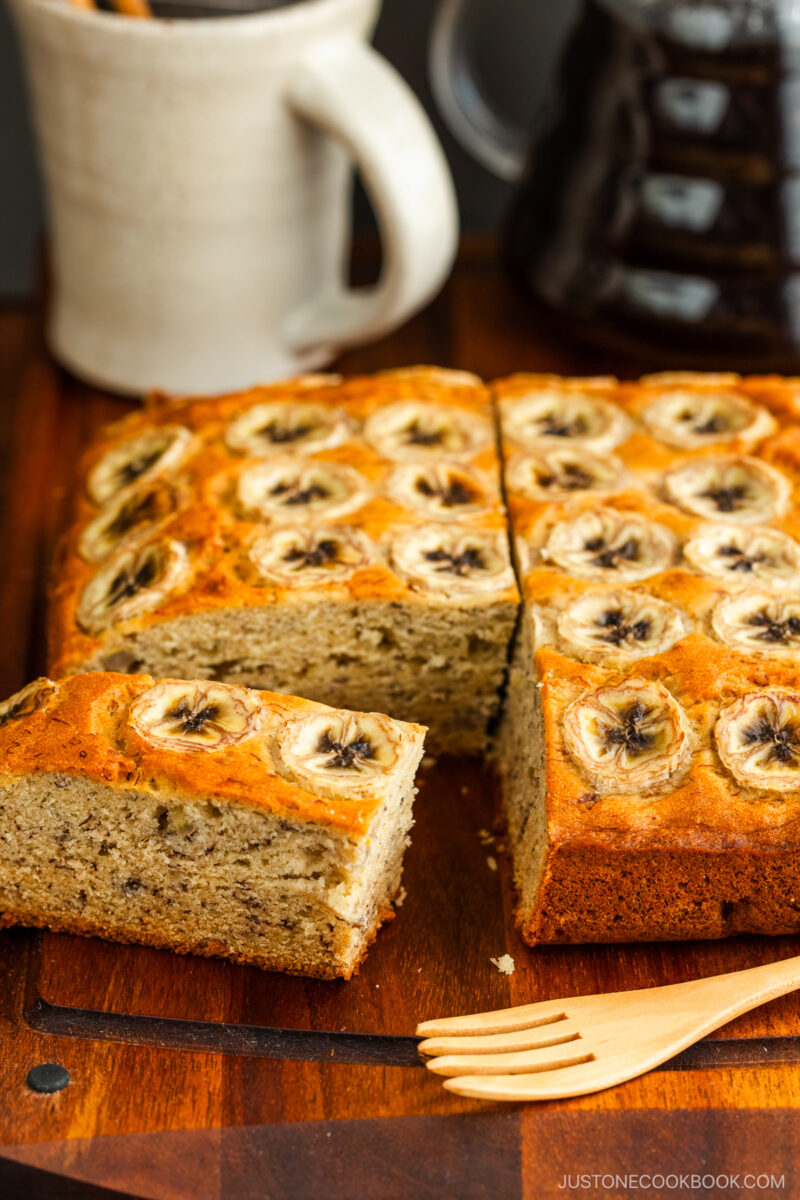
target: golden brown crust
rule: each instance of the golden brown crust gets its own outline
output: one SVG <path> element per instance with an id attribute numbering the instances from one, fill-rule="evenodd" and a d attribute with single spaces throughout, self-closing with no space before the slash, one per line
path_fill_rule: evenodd
<path id="1" fill-rule="evenodd" d="M 533 906 L 518 916 L 528 941 L 602 941 L 721 936 L 746 929 L 777 934 L 800 928 L 800 913 L 791 906 L 800 877 L 793 848 L 800 836 L 800 793 L 744 786 L 724 767 L 715 744 L 714 727 L 721 711 L 739 696 L 764 690 L 796 691 L 800 686 L 800 659 L 742 652 L 720 641 L 712 617 L 722 599 L 760 585 L 777 597 L 800 591 L 797 578 L 783 587 L 742 574 L 715 574 L 685 556 L 684 546 L 709 524 L 665 491 L 664 475 L 680 465 L 726 457 L 754 456 L 776 468 L 789 484 L 791 502 L 751 528 L 775 530 L 800 544 L 800 384 L 792 380 L 673 373 L 633 383 L 518 375 L 494 384 L 503 422 L 503 456 L 506 464 L 543 443 L 521 445 L 509 414 L 519 399 L 544 388 L 568 395 L 584 394 L 614 405 L 631 421 L 624 434 L 596 452 L 607 460 L 612 454 L 625 470 L 608 490 L 575 490 L 552 499 L 508 488 L 508 502 L 525 604 L 524 620 L 532 638 L 543 708 L 545 740 L 546 853 L 541 886 Z M 687 720 L 692 748 L 690 765 L 667 783 L 634 795 L 597 782 L 564 743 L 564 714 L 580 697 L 633 678 L 655 681 L 665 687 Z M 581 597 L 601 596 L 619 589 L 667 602 L 684 620 L 683 636 L 665 649 L 638 657 L 582 652 L 564 640 L 559 623 L 566 609 Z M 551 530 L 601 509 L 665 528 L 675 541 L 667 560 L 635 579 L 583 577 L 573 561 L 552 552 Z M 690 397 L 723 394 L 746 401 L 738 417 L 751 422 L 742 434 L 691 446 L 678 430 L 671 445 L 655 436 L 654 403 L 676 390 Z M 719 528 L 746 531 L 747 522 L 722 512 Z M 568 444 L 570 438 L 551 436 L 546 445 Z"/>
<path id="2" fill-rule="evenodd" d="M 695 850 L 679 844 L 669 848 L 642 847 L 616 850 L 600 845 L 555 845 L 549 855 L 537 904 L 530 913 L 518 912 L 518 925 L 529 944 L 689 940 L 725 937 L 745 933 L 779 936 L 800 931 L 800 916 L 796 900 L 800 877 L 796 851 L 792 845 L 774 852 L 721 844 L 717 850 Z"/>
<path id="3" fill-rule="evenodd" d="M 390 483 L 403 458 L 384 454 L 378 439 L 363 436 L 367 418 L 393 404 L 422 401 L 426 406 L 442 405 L 457 415 L 471 434 L 467 448 L 454 459 L 475 476 L 486 502 L 465 521 L 465 529 L 504 533 L 506 520 L 500 492 L 490 395 L 474 376 L 431 368 L 416 368 L 362 378 L 314 377 L 257 388 L 235 395 L 179 401 L 155 395 L 142 411 L 132 413 L 102 432 L 86 453 L 81 470 L 87 479 L 115 448 L 155 429 L 186 430 L 188 446 L 168 469 L 146 478 L 150 488 L 171 487 L 178 511 L 136 529 L 124 545 L 135 545 L 170 539 L 187 548 L 189 569 L 154 609 L 123 622 L 128 631 L 203 611 L 298 602 L 303 599 L 391 601 L 414 605 L 448 603 L 447 597 L 417 590 L 392 568 L 390 544 L 393 535 L 430 524 L 430 515 L 398 502 Z M 356 470 L 370 492 L 366 502 L 329 520 L 321 515 L 315 523 L 353 529 L 368 539 L 372 550 L 363 564 L 346 577 L 308 587 L 284 586 L 260 572 L 249 552 L 266 529 L 292 524 L 292 509 L 286 520 L 246 512 L 237 498 L 237 483 L 245 471 L 268 460 L 230 447 L 224 439 L 229 424 L 256 405 L 282 403 L 318 406 L 341 417 L 342 427 L 327 445 L 311 447 L 302 460 Z M 114 500 L 101 509 L 84 487 L 77 499 L 74 523 L 60 545 L 54 566 L 48 629 L 51 674 L 62 675 L 96 664 L 113 631 L 82 628 L 78 616 L 84 590 L 104 564 L 86 560 L 85 531 Z M 512 584 L 502 590 L 457 597 L 459 605 L 478 605 L 517 598 Z M 296 453 L 289 441 L 286 458 Z M 151 507 L 162 512 L 156 498 Z M 133 487 L 144 487 L 144 477 Z"/>
<path id="4" fill-rule="evenodd" d="M 415 764 L 421 753 L 424 728 L 380 717 L 396 737 L 400 752 L 395 764 L 372 786 L 341 784 L 338 798 L 315 794 L 291 780 L 275 745 L 275 737 L 290 719 L 335 711 L 307 700 L 264 692 L 249 692 L 258 709 L 260 724 L 252 734 L 221 749 L 175 750 L 149 740 L 130 726 L 130 705 L 155 685 L 150 676 L 91 673 L 61 679 L 39 707 L 0 722 L 0 783 L 29 773 L 85 777 L 98 780 L 111 787 L 177 794 L 186 797 L 212 797 L 216 803 L 242 804 L 286 818 L 331 827 L 345 834 L 362 835 L 381 804 L 386 778 Z M 213 687 L 235 693 L 242 691 L 214 683 Z"/>

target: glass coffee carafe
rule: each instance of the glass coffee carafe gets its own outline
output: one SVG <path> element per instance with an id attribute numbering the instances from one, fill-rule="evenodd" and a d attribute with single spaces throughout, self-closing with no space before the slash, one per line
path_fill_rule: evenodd
<path id="1" fill-rule="evenodd" d="M 585 0 L 567 41 L 530 149 L 506 228 L 505 256 L 515 276 L 549 307 L 569 316 L 578 331 L 687 364 L 800 370 L 800 4 L 795 0 Z M 443 49 L 440 30 L 437 90 L 457 104 L 464 66 L 450 0 L 449 46 Z M 488 143 L 499 126 L 471 121 L 473 140 Z M 513 137 L 500 135 L 496 142 L 505 152 L 506 175 L 513 174 Z M 469 119 L 475 95 L 459 106 L 462 133 Z"/>

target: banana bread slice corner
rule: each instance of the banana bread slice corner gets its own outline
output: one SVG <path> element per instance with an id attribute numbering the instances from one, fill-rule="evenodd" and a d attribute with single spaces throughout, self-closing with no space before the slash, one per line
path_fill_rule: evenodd
<path id="1" fill-rule="evenodd" d="M 382 922 L 392 915 L 392 902 L 398 890 L 425 730 L 378 714 L 353 713 L 294 698 L 211 682 L 154 681 L 149 676 L 94 673 L 56 681 L 38 679 L 0 706 L 0 925 L 25 924 L 202 955 L 221 956 L 269 969 L 327 978 L 352 976 Z"/>

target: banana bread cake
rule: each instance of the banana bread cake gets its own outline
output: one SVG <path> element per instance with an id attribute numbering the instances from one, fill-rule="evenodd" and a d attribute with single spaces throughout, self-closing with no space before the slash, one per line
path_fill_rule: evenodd
<path id="1" fill-rule="evenodd" d="M 89 450 L 76 520 L 58 555 L 50 614 L 51 674 L 102 670 L 143 671 L 159 677 L 203 678 L 300 695 L 339 707 L 381 711 L 430 726 L 430 748 L 467 752 L 483 749 L 488 724 L 496 712 L 519 600 L 510 556 L 490 393 L 475 376 L 420 367 L 366 378 L 310 377 L 226 397 L 175 401 L 159 398 L 103 433 Z"/>
<path id="2" fill-rule="evenodd" d="M 326 978 L 350 977 L 391 908 L 399 883 L 425 729 L 380 715 L 340 711 L 301 699 L 209 682 L 154 681 L 146 675 L 94 673 L 60 680 L 38 679 L 0 706 L 0 926 L 22 924 L 205 955 L 222 956 L 266 968 Z"/>
<path id="3" fill-rule="evenodd" d="M 517 376 L 497 383 L 509 508 L 524 602 L 498 751 L 519 902 L 518 920 L 529 943 L 622 941 L 720 937 L 742 931 L 775 934 L 800 930 L 800 425 L 796 382 L 680 373 L 623 384 L 615 380 Z"/>

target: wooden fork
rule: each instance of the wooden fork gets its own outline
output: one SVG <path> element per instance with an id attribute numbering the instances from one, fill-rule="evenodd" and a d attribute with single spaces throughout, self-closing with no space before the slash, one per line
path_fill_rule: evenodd
<path id="1" fill-rule="evenodd" d="M 779 996 L 800 988 L 800 956 L 747 970 L 661 987 L 548 1001 L 490 1012 L 423 1022 L 415 1032 L 424 1038 L 418 1048 L 430 1071 L 448 1077 L 443 1087 L 461 1095 L 489 1100 L 543 1100 L 580 1095 L 614 1086 L 647 1072 L 737 1016 Z"/>

